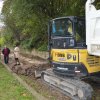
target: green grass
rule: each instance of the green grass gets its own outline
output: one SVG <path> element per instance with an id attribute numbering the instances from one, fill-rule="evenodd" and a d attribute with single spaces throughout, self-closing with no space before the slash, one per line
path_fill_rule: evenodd
<path id="1" fill-rule="evenodd" d="M 36 100 L 36 98 L 31 95 L 17 80 L 10 74 L 12 73 L 10 73 L 4 68 L 5 67 L 0 64 L 0 100 Z"/>

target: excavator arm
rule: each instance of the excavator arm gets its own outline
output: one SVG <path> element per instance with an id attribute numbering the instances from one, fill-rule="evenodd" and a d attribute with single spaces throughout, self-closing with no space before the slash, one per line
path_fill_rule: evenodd
<path id="1" fill-rule="evenodd" d="M 86 41 L 87 49 L 89 54 L 92 55 L 100 56 L 100 10 L 97 10 L 93 4 L 93 2 L 96 0 L 87 0 L 86 5 Z"/>

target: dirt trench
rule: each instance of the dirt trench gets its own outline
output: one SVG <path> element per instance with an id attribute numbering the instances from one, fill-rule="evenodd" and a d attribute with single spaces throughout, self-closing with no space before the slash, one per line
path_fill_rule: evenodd
<path id="1" fill-rule="evenodd" d="M 16 65 L 15 61 L 14 60 L 12 55 L 11 55 L 9 60 L 9 64 L 8 65 L 11 70 L 17 74 L 23 79 L 24 79 L 24 81 L 36 90 L 36 91 L 44 96 L 49 100 L 70 100 L 70 98 L 60 92 L 56 90 L 44 83 L 42 79 L 40 78 L 35 78 L 34 72 L 36 71 L 34 70 L 45 70 L 51 67 L 50 66 L 50 65 L 48 61 L 44 59 L 37 57 L 33 59 L 33 57 L 30 59 L 30 57 L 26 58 L 26 54 L 24 57 L 24 54 L 22 58 L 22 55 L 20 59 L 21 64 L 20 65 Z M 33 60 L 33 63 L 32 61 Z"/>

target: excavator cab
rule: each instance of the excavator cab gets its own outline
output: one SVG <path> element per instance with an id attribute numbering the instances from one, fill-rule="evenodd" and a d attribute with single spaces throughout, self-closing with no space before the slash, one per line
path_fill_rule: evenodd
<path id="1" fill-rule="evenodd" d="M 49 33 L 48 37 L 49 35 L 49 48 L 58 49 L 64 49 L 79 48 L 84 48 L 86 47 L 85 42 L 85 20 L 86 19 L 73 16 L 69 16 L 71 17 L 63 17 L 54 19 L 49 22 L 48 33 Z"/>

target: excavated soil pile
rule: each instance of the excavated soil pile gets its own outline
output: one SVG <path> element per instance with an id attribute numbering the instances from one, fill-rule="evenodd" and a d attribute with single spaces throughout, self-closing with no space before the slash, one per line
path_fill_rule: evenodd
<path id="1" fill-rule="evenodd" d="M 21 65 L 16 65 L 14 59 L 10 58 L 10 61 L 8 65 L 12 70 L 14 72 L 18 74 L 19 76 L 20 74 L 22 78 L 23 74 L 25 78 L 24 79 L 28 85 L 29 84 L 32 88 L 33 86 L 37 92 L 44 95 L 44 96 L 48 98 L 48 100 L 70 100 L 69 97 L 66 96 L 60 92 L 50 87 L 49 85 L 45 84 L 41 78 L 35 78 L 34 75 L 34 71 L 37 70 L 45 70 L 49 68 L 50 68 L 50 66 L 48 62 L 46 63 L 39 64 L 41 63 L 37 64 L 39 63 L 32 63 L 34 64 L 24 61 L 23 59 L 19 60 L 21 61 Z"/>
<path id="2" fill-rule="evenodd" d="M 38 70 L 42 71 L 48 69 L 46 68 L 50 68 L 50 67 L 49 63 L 39 64 L 38 63 L 34 64 L 21 60 L 20 62 L 22 63 L 20 65 L 16 65 L 15 61 L 14 60 L 10 58 L 9 66 L 13 71 L 14 72 L 18 74 L 30 76 L 30 75 L 34 75 L 35 70 Z"/>

